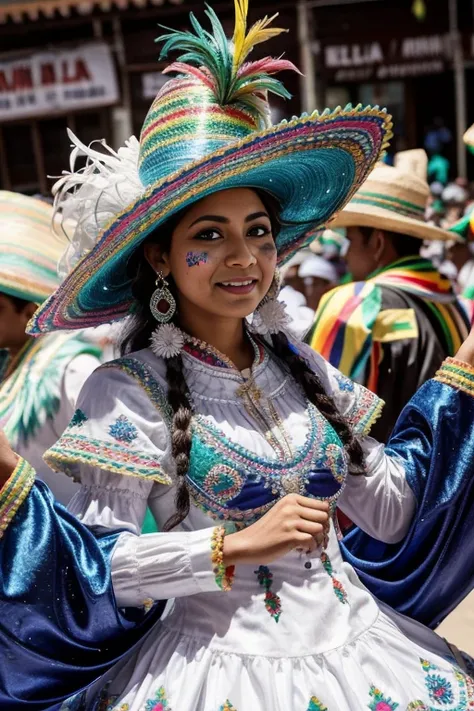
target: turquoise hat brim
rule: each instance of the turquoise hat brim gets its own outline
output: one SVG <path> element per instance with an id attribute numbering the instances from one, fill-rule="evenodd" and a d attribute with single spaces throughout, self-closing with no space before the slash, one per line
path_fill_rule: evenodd
<path id="1" fill-rule="evenodd" d="M 127 272 L 127 262 L 147 236 L 176 213 L 212 193 L 238 187 L 249 187 L 268 191 L 280 201 L 283 226 L 276 240 L 279 264 L 284 264 L 297 250 L 314 240 L 314 231 L 323 226 L 347 203 L 380 158 L 391 136 L 391 117 L 378 107 L 348 108 L 318 113 L 281 123 L 227 146 L 146 189 L 143 195 L 115 218 L 101 234 L 95 246 L 78 264 L 57 290 L 36 313 L 29 325 L 29 332 L 33 335 L 58 329 L 86 328 L 121 319 L 132 310 L 131 280 Z"/>

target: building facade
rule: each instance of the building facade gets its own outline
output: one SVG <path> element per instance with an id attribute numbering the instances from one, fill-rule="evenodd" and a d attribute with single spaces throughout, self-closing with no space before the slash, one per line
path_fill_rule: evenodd
<path id="1" fill-rule="evenodd" d="M 452 41 L 449 18 L 449 0 L 428 0 L 424 18 L 417 19 L 413 12 L 413 1 L 363 0 L 342 5 L 326 4 L 324 0 L 316 0 L 312 4 L 312 31 L 318 98 L 323 104 L 366 103 L 387 106 L 394 117 L 395 136 L 390 151 L 423 146 L 426 135 L 435 122 L 443 123 L 454 137 L 447 151 L 456 174 L 456 105 Z M 467 0 L 457 0 L 457 18 L 465 70 L 466 92 L 466 129 L 474 120 L 474 92 L 470 91 L 474 80 L 474 3 Z M 470 177 L 474 179 L 474 162 L 468 164 Z"/>
<path id="2" fill-rule="evenodd" d="M 102 137 L 116 150 L 131 134 L 138 135 L 148 109 L 160 87 L 168 78 L 160 72 L 159 47 L 154 40 L 164 32 L 159 25 L 175 28 L 189 28 L 188 12 L 193 11 L 205 23 L 204 3 L 181 0 L 106 0 L 100 2 L 77 0 L 38 0 L 7 2 L 0 1 L 0 188 L 28 193 L 48 195 L 54 178 L 68 167 L 70 147 L 67 127 L 85 144 Z M 264 53 L 283 54 L 298 65 L 299 53 L 295 3 L 280 2 L 278 24 L 291 30 L 265 46 Z M 299 113 L 300 77 L 289 72 L 283 77 L 294 98 L 288 102 L 275 101 L 274 120 Z M 233 2 L 212 3 L 230 34 L 233 28 Z M 252 2 L 250 22 L 275 10 L 266 3 Z M 254 57 L 263 56 L 257 47 Z"/>

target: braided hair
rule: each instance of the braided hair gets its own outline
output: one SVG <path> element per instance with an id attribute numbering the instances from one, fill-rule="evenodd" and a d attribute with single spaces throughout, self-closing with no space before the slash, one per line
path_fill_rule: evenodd
<path id="1" fill-rule="evenodd" d="M 274 352 L 281 361 L 286 364 L 291 374 L 303 391 L 307 398 L 323 415 L 337 433 L 344 446 L 349 462 L 349 470 L 352 475 L 360 475 L 366 473 L 362 449 L 360 443 L 356 438 L 348 421 L 339 411 L 332 397 L 326 392 L 320 379 L 307 363 L 304 358 L 299 355 L 284 333 L 280 332 L 272 336 L 272 343 Z"/>
<path id="2" fill-rule="evenodd" d="M 165 531 L 171 530 L 186 518 L 190 509 L 190 498 L 186 477 L 189 468 L 192 440 L 191 428 L 193 409 L 190 392 L 186 382 L 182 356 L 178 355 L 166 360 L 167 398 L 173 413 L 171 431 L 172 454 L 176 467 L 177 482 L 176 513 L 169 518 L 164 527 Z M 148 243 L 160 243 L 164 253 L 169 252 L 173 232 L 184 215 L 182 210 L 156 231 L 151 234 L 142 247 L 134 254 L 129 262 L 128 269 L 132 285 L 132 293 L 136 303 L 135 313 L 127 320 L 127 329 L 121 341 L 120 352 L 124 355 L 149 347 L 150 338 L 157 325 L 150 309 L 150 300 L 155 287 L 156 274 L 144 256 L 144 246 Z M 286 365 L 306 396 L 330 422 L 342 441 L 350 461 L 350 473 L 355 474 L 364 473 L 362 450 L 347 421 L 339 412 L 333 400 L 325 391 L 320 379 L 294 350 L 284 334 L 280 333 L 272 337 L 273 348 L 276 356 Z M 278 214 L 279 210 L 276 201 L 267 194 L 257 191 L 269 215 L 275 237 L 280 225 Z M 169 287 L 176 299 L 177 290 L 172 277 L 168 277 Z M 174 324 L 179 326 L 179 316 L 177 313 L 173 319 Z"/>

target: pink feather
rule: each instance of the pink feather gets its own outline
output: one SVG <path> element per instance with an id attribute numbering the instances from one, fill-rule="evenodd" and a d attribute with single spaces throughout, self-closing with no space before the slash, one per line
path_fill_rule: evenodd
<path id="1" fill-rule="evenodd" d="M 202 68 L 198 68 L 186 63 L 178 62 L 174 62 L 163 70 L 163 73 L 168 74 L 166 73 L 176 72 L 196 77 L 212 90 L 215 91 L 215 84 L 210 74 Z"/>
<path id="2" fill-rule="evenodd" d="M 298 74 L 302 74 L 297 67 L 289 60 L 277 59 L 270 57 L 266 57 L 262 59 L 252 62 L 247 62 L 238 70 L 237 75 L 239 79 L 245 77 L 262 73 L 271 74 L 275 74 L 285 70 L 296 71 Z"/>

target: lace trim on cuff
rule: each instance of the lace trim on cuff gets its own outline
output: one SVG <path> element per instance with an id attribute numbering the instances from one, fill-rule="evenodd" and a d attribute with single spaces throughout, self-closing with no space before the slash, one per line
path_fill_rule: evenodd
<path id="1" fill-rule="evenodd" d="M 443 363 L 441 367 L 437 372 L 434 379 L 438 381 L 451 386 L 456 389 L 464 392 L 474 397 L 474 367 L 462 361 L 449 357 Z"/>
<path id="2" fill-rule="evenodd" d="M 35 471 L 31 465 L 23 459 L 21 457 L 11 476 L 0 491 L 0 540 L 13 519 L 19 508 L 28 495 L 35 481 Z"/>

